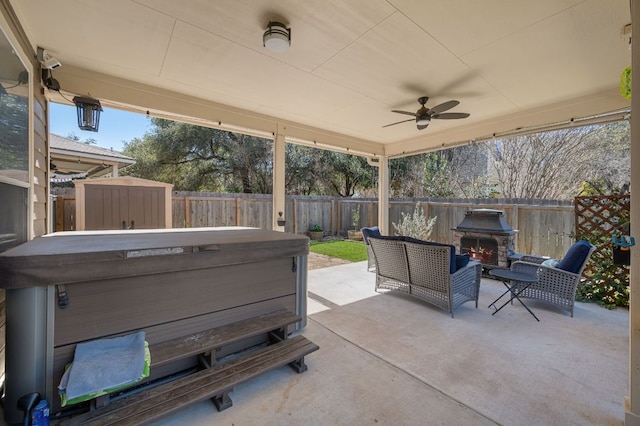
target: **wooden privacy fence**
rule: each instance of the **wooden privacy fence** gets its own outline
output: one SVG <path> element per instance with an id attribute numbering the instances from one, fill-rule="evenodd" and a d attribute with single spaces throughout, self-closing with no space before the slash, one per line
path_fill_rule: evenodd
<path id="1" fill-rule="evenodd" d="M 393 223 L 399 223 L 402 213 L 411 214 L 418 202 L 427 217 L 438 216 L 431 238 L 435 241 L 453 243 L 453 229 L 461 222 L 468 209 L 484 208 L 502 210 L 508 223 L 520 232 L 516 235 L 515 248 L 517 252 L 549 256 L 560 259 L 572 243 L 575 230 L 574 205 L 569 201 L 530 200 L 522 199 L 426 199 L 391 199 L 389 210 L 389 231 L 394 232 Z M 172 197 L 173 227 L 178 228 L 229 226 L 246 226 L 270 229 L 272 222 L 272 196 L 256 194 L 231 194 L 188 192 L 174 192 Z M 377 199 L 367 198 L 348 199 L 333 197 L 287 196 L 284 215 L 286 232 L 302 234 L 307 232 L 310 226 L 316 224 L 321 226 L 326 236 L 346 236 L 348 230 L 376 225 L 378 221 Z M 54 203 L 57 231 L 74 230 L 75 200 L 73 189 L 57 192 Z M 354 222 L 354 214 L 359 211 L 358 221 Z"/>

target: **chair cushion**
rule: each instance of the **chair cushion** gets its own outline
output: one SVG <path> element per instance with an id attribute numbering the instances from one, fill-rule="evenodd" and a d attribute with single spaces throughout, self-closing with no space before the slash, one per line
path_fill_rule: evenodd
<path id="1" fill-rule="evenodd" d="M 365 227 L 361 229 L 361 230 L 365 244 L 368 245 L 369 243 L 368 238 L 371 237 L 377 237 L 381 236 L 378 225 L 373 227 Z"/>
<path id="2" fill-rule="evenodd" d="M 465 254 L 461 255 L 456 255 L 456 270 L 458 270 L 466 266 L 467 266 L 468 263 L 470 259 L 470 255 L 468 254 Z"/>
<path id="3" fill-rule="evenodd" d="M 583 239 L 575 243 L 567 252 L 561 261 L 555 266 L 559 269 L 574 273 L 578 273 L 582 267 L 591 249 L 591 244 Z"/>
<path id="4" fill-rule="evenodd" d="M 419 244 L 434 246 L 439 246 L 450 247 L 450 273 L 452 274 L 456 272 L 457 268 L 455 246 L 447 244 L 438 243 L 434 242 L 426 241 L 410 237 L 401 237 L 405 240 L 403 241 Z"/>

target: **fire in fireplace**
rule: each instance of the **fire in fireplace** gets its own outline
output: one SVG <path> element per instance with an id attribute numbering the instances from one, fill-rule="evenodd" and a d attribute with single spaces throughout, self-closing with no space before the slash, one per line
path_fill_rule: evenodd
<path id="1" fill-rule="evenodd" d="M 479 260 L 485 268 L 503 267 L 508 269 L 510 258 L 514 253 L 514 239 L 517 231 L 512 229 L 505 219 L 502 211 L 489 209 L 476 209 L 467 211 L 463 220 L 454 230 L 454 243 L 457 251 L 463 254 L 469 253 L 471 258 Z"/>
<path id="2" fill-rule="evenodd" d="M 479 260 L 482 264 L 489 265 L 498 265 L 498 242 L 492 238 L 482 238 L 465 236 L 461 238 L 460 245 L 460 252 L 463 254 L 469 254 L 472 259 Z"/>

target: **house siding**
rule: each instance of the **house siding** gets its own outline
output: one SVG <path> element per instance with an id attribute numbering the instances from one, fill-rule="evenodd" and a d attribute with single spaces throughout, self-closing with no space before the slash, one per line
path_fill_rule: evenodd
<path id="1" fill-rule="evenodd" d="M 32 99 L 32 132 L 32 167 L 30 204 L 31 217 L 27 219 L 30 227 L 29 237 L 33 238 L 49 232 L 48 226 L 49 192 L 49 164 L 48 133 L 48 115 L 47 102 L 40 81 L 40 65 L 36 59 L 36 53 L 33 49 L 21 26 L 17 17 L 8 0 L 0 0 L 0 10 L 2 30 L 12 35 L 19 44 L 13 48 L 21 50 L 31 63 L 25 64 L 31 71 Z M 1 289 L 0 297 L 0 382 L 4 382 L 5 370 L 5 342 L 6 320 L 5 291 Z"/>
<path id="2" fill-rule="evenodd" d="M 39 236 L 50 232 L 48 224 L 49 208 L 49 174 L 47 116 L 47 102 L 42 92 L 41 88 L 38 84 L 34 91 L 33 112 L 34 131 L 33 162 L 33 185 L 32 208 L 33 215 L 32 232 L 33 237 Z"/>

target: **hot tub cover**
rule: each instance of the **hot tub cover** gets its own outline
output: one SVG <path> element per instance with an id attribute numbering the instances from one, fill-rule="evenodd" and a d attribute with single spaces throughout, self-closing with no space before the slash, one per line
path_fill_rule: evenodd
<path id="1" fill-rule="evenodd" d="M 114 278 L 135 275 L 160 273 L 260 261 L 290 256 L 308 255 L 308 237 L 299 235 L 255 228 L 233 227 L 108 231 L 75 231 L 50 234 L 35 239 L 0 254 L 0 288 L 8 289 L 48 285 L 68 284 L 86 281 L 88 276 L 93 280 Z"/>

